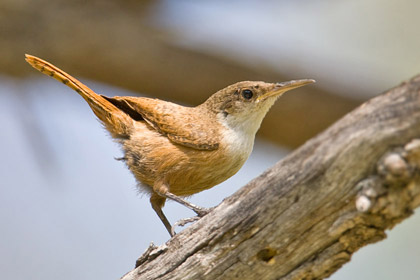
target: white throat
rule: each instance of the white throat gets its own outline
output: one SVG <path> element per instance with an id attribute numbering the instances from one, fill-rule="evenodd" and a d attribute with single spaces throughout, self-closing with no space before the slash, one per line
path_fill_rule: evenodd
<path id="1" fill-rule="evenodd" d="M 227 129 L 223 133 L 223 137 L 228 146 L 228 149 L 236 155 L 248 157 L 252 151 L 254 143 L 255 135 L 261 124 L 263 119 L 270 108 L 274 103 L 276 99 L 271 100 L 266 100 L 260 109 L 250 112 L 245 111 L 240 114 L 230 114 L 225 117 L 222 113 L 218 115 L 219 120 Z"/>

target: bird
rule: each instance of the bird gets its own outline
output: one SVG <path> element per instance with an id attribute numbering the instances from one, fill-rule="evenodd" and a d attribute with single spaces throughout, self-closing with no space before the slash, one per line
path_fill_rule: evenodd
<path id="1" fill-rule="evenodd" d="M 228 86 L 211 95 L 206 101 L 196 107 L 189 107 L 153 98 L 125 96 L 108 97 L 96 93 L 78 80 L 52 64 L 35 56 L 26 54 L 25 59 L 34 68 L 73 89 L 87 102 L 93 112 L 111 135 L 121 146 L 124 156 L 121 158 L 135 177 L 140 190 L 149 196 L 151 205 L 172 238 L 175 234 L 174 227 L 199 219 L 211 210 L 192 204 L 185 198 L 219 184 L 234 175 L 241 168 L 252 152 L 255 136 L 266 114 L 278 98 L 285 92 L 316 82 L 311 79 L 292 80 L 287 82 L 273 83 L 258 81 L 241 81 Z M 167 199 L 175 201 L 193 210 L 198 216 L 181 220 L 172 226 L 162 210 Z"/>

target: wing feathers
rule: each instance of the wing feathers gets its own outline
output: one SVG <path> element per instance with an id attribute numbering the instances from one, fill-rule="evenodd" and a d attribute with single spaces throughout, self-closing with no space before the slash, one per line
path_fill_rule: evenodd
<path id="1" fill-rule="evenodd" d="M 219 137 L 216 129 L 212 129 L 207 123 L 197 119 L 194 113 L 195 108 L 181 106 L 173 103 L 155 99 L 136 97 L 114 97 L 112 98 L 106 97 L 107 100 L 125 112 L 136 120 L 144 120 L 152 127 L 162 134 L 168 137 L 173 142 L 188 147 L 200 150 L 216 150 L 219 146 Z"/>

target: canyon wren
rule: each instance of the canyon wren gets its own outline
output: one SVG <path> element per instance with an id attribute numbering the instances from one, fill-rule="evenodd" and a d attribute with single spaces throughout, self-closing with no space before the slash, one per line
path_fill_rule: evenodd
<path id="1" fill-rule="evenodd" d="M 212 95 L 203 103 L 195 107 L 186 107 L 162 100 L 142 97 L 108 97 L 97 94 L 79 81 L 65 72 L 46 61 L 30 55 L 26 55 L 26 61 L 36 69 L 43 73 L 52 77 L 73 89 L 84 98 L 94 113 L 116 141 L 120 143 L 124 154 L 123 159 L 139 183 L 139 188 L 150 196 L 151 205 L 172 237 L 176 233 L 161 209 L 167 199 L 177 201 L 197 213 L 196 218 L 181 220 L 180 225 L 206 215 L 209 210 L 192 204 L 183 198 L 210 188 L 224 181 L 235 174 L 247 160 L 253 148 L 255 135 L 263 119 L 270 108 L 279 97 L 287 91 L 315 82 L 310 79 L 295 80 L 279 83 L 272 83 L 248 81 L 239 82 L 220 90 Z"/>

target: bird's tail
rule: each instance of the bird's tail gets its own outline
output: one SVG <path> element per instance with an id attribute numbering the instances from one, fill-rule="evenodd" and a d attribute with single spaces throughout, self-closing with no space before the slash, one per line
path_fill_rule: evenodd
<path id="1" fill-rule="evenodd" d="M 113 137 L 120 138 L 124 138 L 128 137 L 133 125 L 133 120 L 126 114 L 102 96 L 97 94 L 82 83 L 70 75 L 48 62 L 34 56 L 26 54 L 25 56 L 28 63 L 36 69 L 45 74 L 52 77 L 73 89 L 85 99 L 95 114 L 100 120 L 111 134 Z"/>

